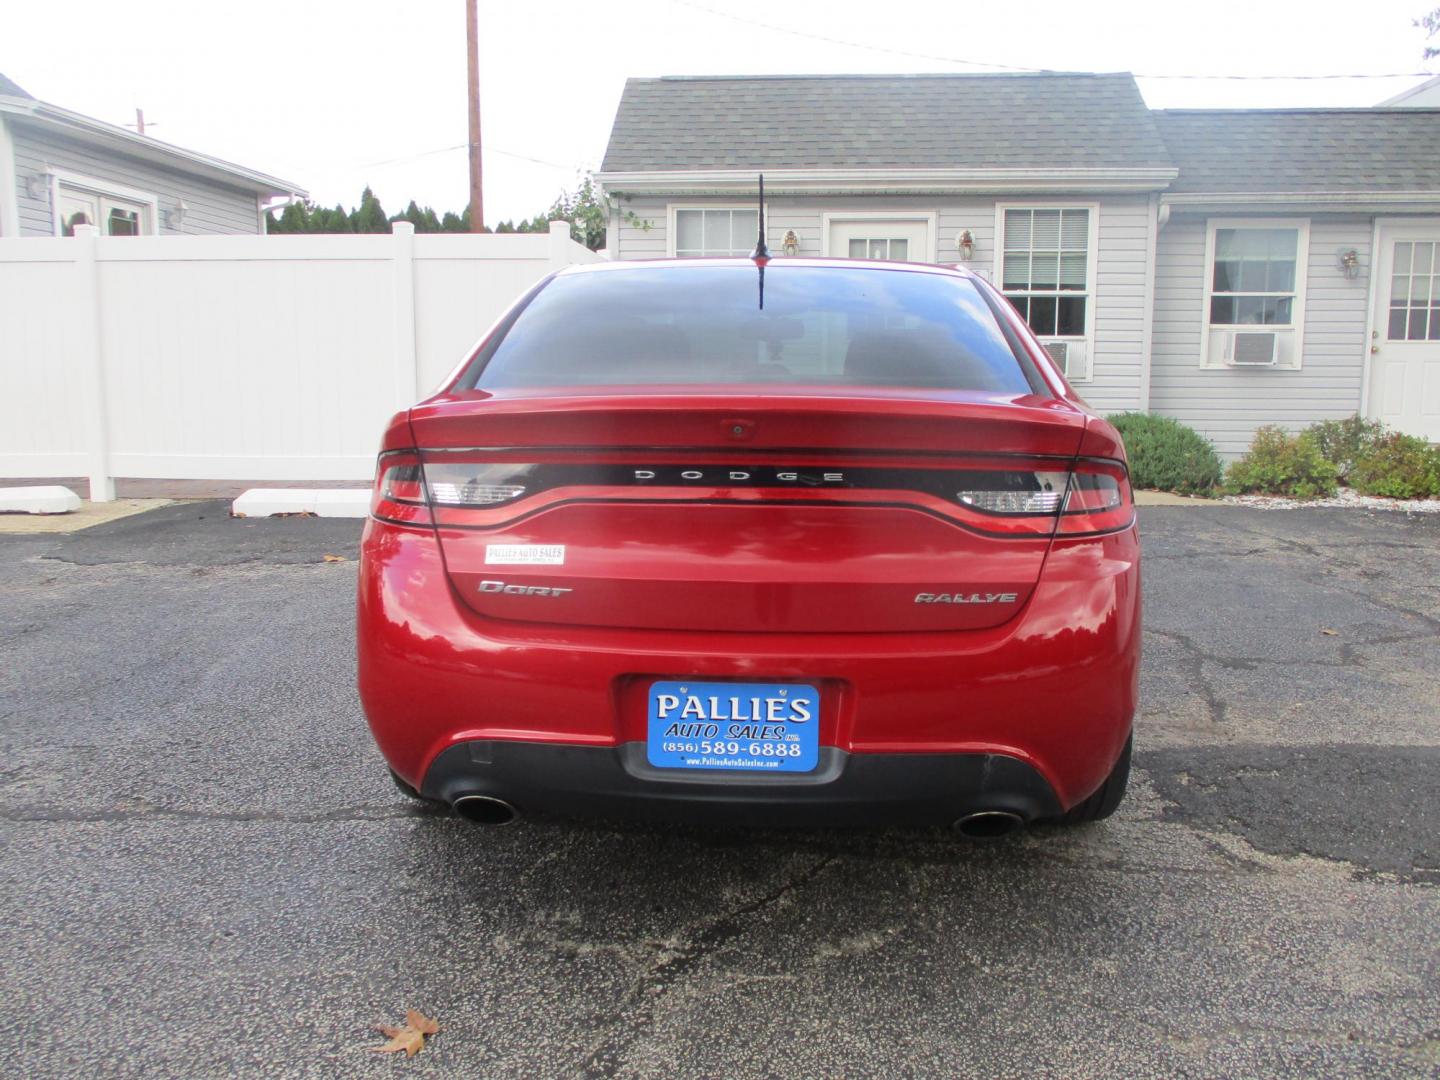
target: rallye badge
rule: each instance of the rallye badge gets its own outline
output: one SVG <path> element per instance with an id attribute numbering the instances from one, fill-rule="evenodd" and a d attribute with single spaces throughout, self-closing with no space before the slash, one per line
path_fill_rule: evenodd
<path id="1" fill-rule="evenodd" d="M 942 603 L 947 604 L 975 604 L 1014 603 L 1019 598 L 1016 592 L 992 593 L 939 593 L 921 592 L 915 596 L 915 603 L 920 604 Z"/>

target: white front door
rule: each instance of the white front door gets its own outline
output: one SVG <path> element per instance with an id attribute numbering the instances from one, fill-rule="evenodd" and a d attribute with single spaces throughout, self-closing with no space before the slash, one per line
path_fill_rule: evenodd
<path id="1" fill-rule="evenodd" d="M 928 220 L 896 218 L 892 219 L 835 220 L 830 223 L 828 254 L 834 257 L 895 261 L 927 262 L 931 260 L 929 226 Z"/>
<path id="2" fill-rule="evenodd" d="M 1409 223 L 1382 223 L 1379 232 L 1379 247 L 1375 261 L 1375 300 L 1367 414 L 1400 431 L 1440 443 L 1440 222 Z"/>

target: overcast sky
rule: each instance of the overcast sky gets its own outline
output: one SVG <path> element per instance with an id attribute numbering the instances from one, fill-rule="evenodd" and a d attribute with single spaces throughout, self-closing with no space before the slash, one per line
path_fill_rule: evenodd
<path id="1" fill-rule="evenodd" d="M 987 70 L 983 65 L 1179 75 L 1335 74 L 1440 71 L 1440 62 L 1421 63 L 1425 35 L 1411 21 L 1440 0 L 1210 0 L 1202 5 L 1163 2 L 915 0 L 855 3 L 832 0 L 528 0 L 480 0 L 486 221 L 540 214 L 580 171 L 598 167 L 625 77 L 676 74 L 951 72 Z M 7 4 L 0 70 L 41 99 L 118 124 L 133 121 L 134 108 L 143 106 L 152 136 L 283 177 L 309 190 L 320 203 L 353 205 L 368 182 L 393 214 L 412 198 L 442 211 L 462 208 L 467 198 L 466 159 L 466 142 L 464 0 L 294 0 L 286 6 L 207 0 L 72 0 Z M 1152 107 L 1370 105 L 1423 81 L 1410 78 L 1284 81 L 1139 80 Z"/>

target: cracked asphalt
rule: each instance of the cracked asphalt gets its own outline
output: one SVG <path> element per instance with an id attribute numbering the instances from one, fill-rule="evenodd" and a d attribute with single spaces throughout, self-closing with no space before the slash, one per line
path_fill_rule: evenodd
<path id="1" fill-rule="evenodd" d="M 410 805 L 393 790 L 367 735 L 353 688 L 353 562 L 324 563 L 323 554 L 356 555 L 358 522 L 228 519 L 221 504 L 188 503 L 65 536 L 0 536 L 0 973 L 0 1066 L 12 1076 L 301 1077 L 1345 1077 L 1440 1076 L 1440 514 L 1145 507 L 1146 657 L 1132 794 L 1110 822 L 974 845 L 942 832 L 750 833 L 532 822 L 490 831 Z M 376 1021 L 398 1022 L 409 1005 L 439 1018 L 443 1031 L 413 1060 L 370 1055 Z"/>

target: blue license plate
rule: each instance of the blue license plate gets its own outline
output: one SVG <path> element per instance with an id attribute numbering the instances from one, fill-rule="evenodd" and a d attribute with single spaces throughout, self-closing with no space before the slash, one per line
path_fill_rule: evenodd
<path id="1" fill-rule="evenodd" d="M 809 772 L 818 764 L 819 691 L 813 686 L 790 683 L 719 683 L 666 681 L 652 684 L 649 696 L 647 756 L 650 765 L 662 768 L 760 772 Z"/>

